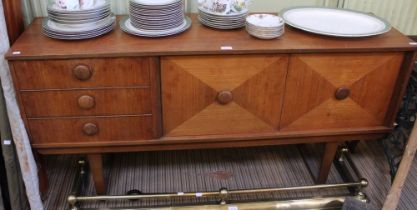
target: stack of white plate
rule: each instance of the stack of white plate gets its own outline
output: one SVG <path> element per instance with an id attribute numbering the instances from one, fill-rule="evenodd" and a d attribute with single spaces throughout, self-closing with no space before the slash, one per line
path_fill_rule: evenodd
<path id="1" fill-rule="evenodd" d="M 248 12 L 247 8 L 239 12 L 232 12 L 225 14 L 221 14 L 213 12 L 210 11 L 203 8 L 199 8 L 199 17 L 198 15 L 199 20 L 203 25 L 214 28 L 219 29 L 234 29 L 241 28 L 245 26 L 245 19 L 248 13 Z"/>
<path id="2" fill-rule="evenodd" d="M 159 37 L 177 34 L 183 32 L 191 26 L 191 20 L 184 15 L 184 9 L 183 0 L 130 0 L 129 17 L 124 19 L 120 22 L 121 29 L 127 33 L 139 36 L 152 37 Z"/>
<path id="3" fill-rule="evenodd" d="M 248 33 L 255 37 L 262 39 L 272 39 L 277 38 L 283 35 L 285 30 L 285 23 L 283 19 L 275 15 L 267 14 L 255 14 L 248 16 L 246 19 L 246 29 Z"/>
<path id="4" fill-rule="evenodd" d="M 74 40 L 86 39 L 96 37 L 107 33 L 113 30 L 115 26 L 116 18 L 111 14 L 110 7 L 110 3 L 106 0 L 97 0 L 94 6 L 88 9 L 72 10 L 67 10 L 59 8 L 56 4 L 49 5 L 47 9 L 48 13 L 48 18 L 44 19 L 43 24 L 43 32 L 46 36 L 57 39 Z"/>

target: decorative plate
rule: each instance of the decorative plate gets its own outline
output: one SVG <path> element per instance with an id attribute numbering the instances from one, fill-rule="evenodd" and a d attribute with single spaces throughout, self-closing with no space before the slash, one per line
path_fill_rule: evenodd
<path id="1" fill-rule="evenodd" d="M 366 13 L 350 10 L 319 7 L 294 7 L 282 11 L 281 13 L 283 18 L 288 25 L 306 31 L 317 34 L 340 37 L 367 37 L 382 34 L 390 31 L 391 25 L 386 21 L 381 18 Z"/>

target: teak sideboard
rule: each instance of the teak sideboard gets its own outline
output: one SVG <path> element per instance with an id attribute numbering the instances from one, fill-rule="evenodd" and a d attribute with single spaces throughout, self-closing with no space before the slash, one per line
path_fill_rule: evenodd
<path id="1" fill-rule="evenodd" d="M 412 69 L 416 48 L 407 37 L 394 29 L 383 35 L 367 38 L 338 38 L 315 35 L 287 27 L 284 37 L 274 40 L 260 40 L 252 37 L 243 30 L 219 31 L 202 26 L 192 13 L 193 26 L 188 31 L 175 36 L 155 39 L 135 37 L 124 33 L 119 28 L 107 35 L 86 41 L 59 41 L 42 36 L 40 19 L 35 20 L 11 48 L 6 57 L 9 61 L 21 112 L 34 150 L 43 155 L 56 154 L 87 154 L 98 194 L 105 194 L 101 153 L 243 147 L 311 143 L 324 143 L 325 148 L 317 182 L 325 182 L 338 146 L 342 142 L 352 140 L 377 140 L 393 129 L 396 115 Z"/>

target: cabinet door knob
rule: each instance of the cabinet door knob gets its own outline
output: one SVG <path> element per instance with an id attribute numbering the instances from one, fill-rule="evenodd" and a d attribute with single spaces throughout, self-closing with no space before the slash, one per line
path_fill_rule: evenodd
<path id="1" fill-rule="evenodd" d="M 338 100 L 343 100 L 349 97 L 350 93 L 350 89 L 347 87 L 341 87 L 337 89 L 335 94 L 335 98 Z"/>
<path id="2" fill-rule="evenodd" d="M 96 135 L 99 131 L 99 129 L 97 125 L 93 123 L 86 123 L 85 125 L 84 123 L 83 130 L 82 128 L 84 134 L 89 135 L 87 136 L 92 136 Z"/>
<path id="3" fill-rule="evenodd" d="M 221 105 L 225 105 L 229 103 L 233 100 L 233 95 L 231 91 L 222 91 L 218 93 L 217 98 L 218 103 L 223 104 Z"/>
<path id="4" fill-rule="evenodd" d="M 73 72 L 74 75 L 78 80 L 83 81 L 89 80 L 92 76 L 92 71 L 90 67 L 86 65 L 76 65 L 78 66 L 74 67 Z"/>
<path id="5" fill-rule="evenodd" d="M 83 95 L 78 98 L 78 106 L 81 108 L 86 110 L 91 109 L 95 107 L 95 101 L 94 97 L 87 95 Z"/>

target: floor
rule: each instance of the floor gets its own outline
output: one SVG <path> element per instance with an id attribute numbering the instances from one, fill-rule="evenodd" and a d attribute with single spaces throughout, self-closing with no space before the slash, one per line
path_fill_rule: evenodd
<path id="1" fill-rule="evenodd" d="M 295 146 L 282 146 L 278 147 L 239 149 L 207 150 L 167 152 L 134 153 L 110 155 L 106 156 L 106 165 L 105 172 L 108 182 L 108 195 L 122 195 L 133 189 L 137 189 L 145 193 L 170 192 L 188 192 L 217 191 L 221 188 L 238 189 L 280 187 L 287 187 L 314 184 L 308 169 L 305 165 L 300 151 L 303 151 L 303 155 L 317 163 L 319 161 L 320 147 L 313 147 L 309 150 L 300 150 Z M 371 200 L 370 205 L 376 209 L 380 209 L 390 185 L 389 168 L 383 152 L 382 146 L 377 142 L 359 143 L 356 153 L 352 157 L 352 158 L 363 177 L 367 178 L 370 183 L 365 191 Z M 47 164 L 50 187 L 45 205 L 46 209 L 67 209 L 66 199 L 71 190 L 77 170 L 76 163 L 78 156 L 49 156 L 47 160 Z M 204 199 L 174 199 L 172 200 L 118 201 L 106 202 L 86 202 L 81 204 L 82 208 L 144 207 L 159 205 L 177 205 L 182 203 L 193 204 L 204 202 L 216 202 L 216 200 Z M 331 196 L 348 194 L 347 190 L 307 191 L 306 192 L 266 194 L 231 198 L 237 200 L 258 200 L 273 199 L 306 198 L 318 196 Z M 400 210 L 417 209 L 417 178 L 417 161 L 413 166 L 413 171 L 409 177 L 399 208 Z M 333 166 L 327 183 L 342 183 L 342 179 Z M 82 195 L 95 195 L 91 177 L 90 177 Z M 318 164 L 312 164 L 313 170 L 317 170 Z"/>

